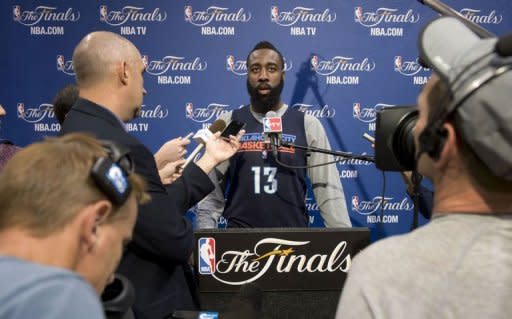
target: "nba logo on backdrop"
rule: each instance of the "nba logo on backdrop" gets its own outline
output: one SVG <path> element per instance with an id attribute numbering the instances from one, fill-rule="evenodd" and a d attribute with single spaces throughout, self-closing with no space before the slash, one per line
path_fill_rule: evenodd
<path id="1" fill-rule="evenodd" d="M 20 103 L 22 102 L 18 103 L 17 104 L 17 110 L 18 118 L 22 118 L 22 120 L 25 116 L 25 112 L 24 103 Z"/>
<path id="2" fill-rule="evenodd" d="M 400 71 L 402 68 L 402 57 L 400 56 L 395 56 L 394 61 L 394 67 L 395 71 Z"/>
<path id="3" fill-rule="evenodd" d="M 206 238 L 200 238 L 198 244 L 198 249 L 199 255 L 198 257 L 199 273 L 204 275 L 207 274 L 213 274 L 215 271 L 215 266 L 216 262 L 215 257 L 215 239 L 208 237 Z"/>
<path id="4" fill-rule="evenodd" d="M 318 66 L 318 57 L 317 55 L 313 55 L 311 58 L 310 63 L 311 61 L 311 66 L 312 70 L 317 70 Z"/>
<path id="5" fill-rule="evenodd" d="M 108 15 L 108 9 L 106 5 L 101 5 L 100 8 L 100 21 L 107 21 Z"/>
<path id="6" fill-rule="evenodd" d="M 272 6 L 271 9 L 271 21 L 275 22 L 278 21 L 279 13 L 278 7 L 276 6 Z"/>
<path id="7" fill-rule="evenodd" d="M 192 10 L 192 6 L 188 5 L 184 8 L 185 21 L 189 22 L 190 21 L 192 20 L 193 11 Z"/>
<path id="8" fill-rule="evenodd" d="M 75 75 L 74 68 L 72 60 L 70 60 L 66 61 L 64 56 L 62 55 L 57 55 L 56 58 L 56 66 L 57 70 L 63 73 L 68 75 L 73 76 Z"/>
<path id="9" fill-rule="evenodd" d="M 353 104 L 353 117 L 359 119 L 361 118 L 361 108 L 360 103 L 357 102 Z"/>
<path id="10" fill-rule="evenodd" d="M 235 59 L 236 58 L 232 55 L 228 55 L 226 59 L 226 67 L 228 71 L 234 71 Z"/>
<path id="11" fill-rule="evenodd" d="M 357 195 L 353 195 L 355 196 L 352 196 L 352 200 L 351 202 L 352 206 L 352 210 L 353 210 L 357 211 L 359 208 L 359 197 Z"/>
<path id="12" fill-rule="evenodd" d="M 145 70 L 148 67 L 149 63 L 149 59 L 147 55 L 142 55 L 142 62 L 144 66 Z"/>
<path id="13" fill-rule="evenodd" d="M 190 103 L 186 103 L 186 118 L 188 118 L 192 119 L 194 117 L 193 110 L 193 104 L 189 102 Z"/>
<path id="14" fill-rule="evenodd" d="M 21 9 L 19 5 L 15 5 L 14 7 L 13 5 L 13 18 L 15 21 L 19 21 L 21 17 Z"/>
<path id="15" fill-rule="evenodd" d="M 57 62 L 57 68 L 59 71 L 63 71 L 65 66 L 65 60 L 63 55 L 57 55 L 56 64 Z"/>
<path id="16" fill-rule="evenodd" d="M 355 22 L 361 22 L 363 15 L 363 11 L 362 7 L 359 6 L 354 9 L 354 16 Z"/>

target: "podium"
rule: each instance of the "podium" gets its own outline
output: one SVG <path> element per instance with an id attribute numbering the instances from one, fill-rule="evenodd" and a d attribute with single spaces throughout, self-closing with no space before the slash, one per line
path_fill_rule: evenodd
<path id="1" fill-rule="evenodd" d="M 259 229 L 221 229 L 201 230 L 195 231 L 195 269 L 202 306 L 206 309 L 216 309 L 222 311 L 236 295 L 242 285 L 255 283 L 262 291 L 263 314 L 265 318 L 332 318 L 336 310 L 337 302 L 353 257 L 370 243 L 370 233 L 368 228 L 271 228 Z"/>

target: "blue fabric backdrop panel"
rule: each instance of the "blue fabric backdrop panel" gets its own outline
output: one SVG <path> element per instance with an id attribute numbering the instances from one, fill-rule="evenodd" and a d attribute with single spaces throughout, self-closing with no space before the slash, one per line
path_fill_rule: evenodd
<path id="1" fill-rule="evenodd" d="M 138 47 L 147 65 L 144 83 L 148 93 L 144 100 L 142 116 L 129 124 L 127 128 L 154 152 L 168 139 L 207 127 L 222 113 L 235 109 L 249 102 L 246 86 L 246 56 L 258 41 L 269 40 L 280 49 L 286 61 L 286 77 L 282 99 L 289 105 L 318 117 L 325 128 L 333 149 L 361 154 L 374 155 L 371 145 L 361 137 L 363 133 L 374 134 L 376 111 L 385 106 L 414 105 L 419 91 L 430 75 L 430 70 L 422 68 L 417 61 L 416 39 L 423 25 L 439 14 L 416 1 L 378 0 L 228 1 L 193 0 L 187 1 L 58 1 L 54 0 L 38 1 L 19 0 L 0 2 L 0 10 L 2 14 L 0 40 L 5 46 L 0 52 L 1 84 L 0 103 L 8 112 L 2 123 L 0 136 L 23 146 L 47 136 L 56 135 L 60 129 L 53 112 L 52 99 L 56 92 L 66 84 L 74 82 L 72 55 L 74 47 L 85 34 L 97 30 L 107 30 L 126 36 Z M 344 160 L 337 163 L 353 225 L 371 227 L 373 239 L 408 232 L 412 221 L 412 205 L 398 173 L 385 173 L 386 187 L 383 194 L 384 175 L 372 164 L 364 161 Z M 446 4 L 493 33 L 500 35 L 512 30 L 512 3 L 508 0 L 446 0 Z M 309 192 L 307 202 L 311 225 L 317 227 L 323 226 L 313 195 Z"/>

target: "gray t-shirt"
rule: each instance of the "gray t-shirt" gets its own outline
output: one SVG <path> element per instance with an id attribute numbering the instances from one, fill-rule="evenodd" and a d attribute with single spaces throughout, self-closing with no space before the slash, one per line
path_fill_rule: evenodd
<path id="1" fill-rule="evenodd" d="M 386 239 L 369 246 L 354 258 L 338 307 L 336 318 L 390 318 L 394 319 L 427 318 L 510 318 L 512 314 L 512 215 L 491 215 L 447 214 L 437 216 L 428 224 L 411 233 Z"/>
<path id="2" fill-rule="evenodd" d="M 104 314 L 97 294 L 91 286 L 76 274 L 68 270 L 36 264 L 5 256 L 0 256 L 0 319 L 22 319 L 41 318 L 64 319 L 91 319 L 104 318 Z"/>

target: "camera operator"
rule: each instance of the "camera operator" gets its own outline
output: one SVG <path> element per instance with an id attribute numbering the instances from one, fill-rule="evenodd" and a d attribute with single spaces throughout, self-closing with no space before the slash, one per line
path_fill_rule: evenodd
<path id="1" fill-rule="evenodd" d="M 509 300 L 512 295 L 512 169 L 512 115 L 509 108 L 512 97 L 512 37 L 481 39 L 456 18 L 442 17 L 428 24 L 420 34 L 419 43 L 421 58 L 433 69 L 434 74 L 423 89 L 418 99 L 419 117 L 415 125 L 416 165 L 419 173 L 431 179 L 435 190 L 432 222 L 408 234 L 389 238 L 368 247 L 354 259 L 338 307 L 336 318 L 508 318 L 512 310 Z"/>

